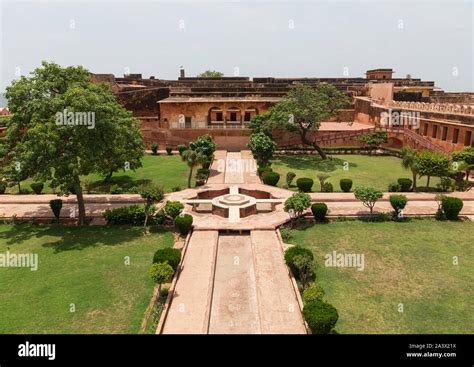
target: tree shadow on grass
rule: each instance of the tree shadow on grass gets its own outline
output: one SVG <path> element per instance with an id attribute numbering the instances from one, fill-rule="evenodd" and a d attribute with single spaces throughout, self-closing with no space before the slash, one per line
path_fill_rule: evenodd
<path id="1" fill-rule="evenodd" d="M 91 182 L 90 188 L 94 192 L 105 193 L 109 193 L 111 186 L 116 185 L 126 191 L 140 186 L 149 184 L 153 181 L 150 179 L 133 179 L 132 177 L 125 175 L 119 176 L 113 176 L 106 182 L 102 179 L 95 181 Z"/>
<path id="2" fill-rule="evenodd" d="M 6 231 L 0 232 L 0 241 L 5 243 L 10 246 L 22 244 L 23 242 L 34 238 L 39 240 L 43 237 L 56 237 L 53 241 L 46 241 L 40 245 L 46 247 L 53 248 L 55 253 L 72 250 L 80 250 L 90 247 L 95 247 L 100 245 L 111 246 L 119 245 L 143 237 L 143 227 L 113 226 L 99 226 L 83 227 L 68 225 L 36 225 L 24 224 L 22 225 L 14 225 Z M 152 232 L 156 235 L 164 233 L 167 230 L 157 231 Z M 40 240 L 39 243 L 44 242 Z"/>
<path id="3" fill-rule="evenodd" d="M 297 155 L 295 156 L 287 156 L 279 157 L 279 162 L 283 165 L 287 166 L 289 169 L 306 170 L 312 170 L 324 172 L 332 172 L 336 170 L 340 167 L 344 167 L 345 162 L 349 162 L 349 168 L 353 168 L 357 167 L 357 164 L 348 161 L 340 158 L 331 157 L 330 159 L 324 160 L 318 157 L 310 155 Z"/>

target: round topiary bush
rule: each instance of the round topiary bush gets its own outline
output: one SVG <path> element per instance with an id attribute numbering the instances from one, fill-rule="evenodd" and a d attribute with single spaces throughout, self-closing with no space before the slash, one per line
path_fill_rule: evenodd
<path id="1" fill-rule="evenodd" d="M 390 195 L 389 199 L 390 201 L 390 203 L 396 214 L 397 213 L 398 213 L 405 208 L 406 205 L 408 200 L 406 196 L 404 195 Z"/>
<path id="2" fill-rule="evenodd" d="M 325 294 L 325 292 L 323 288 L 317 284 L 313 283 L 312 285 L 307 288 L 303 291 L 303 300 L 305 304 L 308 303 L 318 300 L 322 300 Z"/>
<path id="3" fill-rule="evenodd" d="M 173 248 L 163 248 L 165 249 L 160 249 L 156 251 L 153 257 L 153 263 L 163 263 L 167 262 L 173 269 L 175 272 L 177 268 L 181 259 L 181 250 Z"/>
<path id="4" fill-rule="evenodd" d="M 295 266 L 294 262 L 294 258 L 297 256 L 308 256 L 312 261 L 314 258 L 313 252 L 308 249 L 304 248 L 300 246 L 292 246 L 286 250 L 284 255 L 285 261 L 287 265 L 291 270 L 295 276 L 296 277 L 298 276 L 299 272 L 298 268 Z"/>
<path id="5" fill-rule="evenodd" d="M 315 203 L 311 206 L 311 210 L 314 217 L 317 222 L 325 222 L 328 209 L 327 205 L 324 203 Z"/>
<path id="6" fill-rule="evenodd" d="M 454 220 L 458 219 L 459 212 L 460 212 L 463 207 L 463 202 L 461 199 L 453 197 L 444 196 L 442 199 L 441 204 L 442 209 L 445 214 L 446 218 L 449 220 Z"/>
<path id="7" fill-rule="evenodd" d="M 7 186 L 4 182 L 0 181 L 0 194 L 4 194 L 6 190 Z"/>
<path id="8" fill-rule="evenodd" d="M 264 172 L 262 176 L 262 177 L 264 184 L 266 184 L 272 186 L 276 186 L 280 178 L 280 174 L 279 174 L 276 172 Z"/>
<path id="9" fill-rule="evenodd" d="M 388 185 L 388 191 L 391 192 L 399 192 L 401 188 L 400 184 L 396 183 L 398 182 L 393 182 Z"/>
<path id="10" fill-rule="evenodd" d="M 338 318 L 338 313 L 336 309 L 331 305 L 323 301 L 319 300 L 315 300 L 304 305 L 303 311 L 303 315 L 311 330 L 315 334 L 328 334 L 334 327 L 337 322 Z"/>
<path id="11" fill-rule="evenodd" d="M 327 182 L 325 182 L 322 187 L 321 190 L 323 192 L 328 193 L 333 192 L 333 185 L 331 183 Z"/>
<path id="12" fill-rule="evenodd" d="M 271 167 L 269 166 L 259 166 L 258 169 L 258 173 L 260 177 L 262 177 L 264 173 L 268 172 L 272 172 L 273 171 Z"/>
<path id="13" fill-rule="evenodd" d="M 397 181 L 400 186 L 400 191 L 402 192 L 406 192 L 410 191 L 412 186 L 413 182 L 411 179 L 407 178 L 399 178 L 398 181 Z"/>
<path id="14" fill-rule="evenodd" d="M 350 179 L 341 179 L 340 182 L 340 187 L 343 192 L 350 192 L 353 184 L 353 181 Z"/>
<path id="15" fill-rule="evenodd" d="M 192 228 L 193 218 L 192 216 L 188 214 L 178 216 L 175 220 L 175 224 L 181 235 L 187 235 L 191 229 Z"/>
<path id="16" fill-rule="evenodd" d="M 41 182 L 33 182 L 30 186 L 34 193 L 38 195 L 42 193 L 44 186 L 45 185 Z"/>
<path id="17" fill-rule="evenodd" d="M 312 187 L 314 183 L 314 181 L 310 178 L 298 178 L 296 182 L 298 189 L 303 192 L 311 192 Z"/>
<path id="18" fill-rule="evenodd" d="M 150 277 L 154 282 L 158 284 L 162 284 L 167 283 L 171 281 L 175 271 L 168 263 L 154 263 L 150 268 L 149 273 Z"/>
<path id="19" fill-rule="evenodd" d="M 164 208 L 165 214 L 170 217 L 174 219 L 179 215 L 184 208 L 184 206 L 181 202 L 177 201 L 167 201 Z"/>

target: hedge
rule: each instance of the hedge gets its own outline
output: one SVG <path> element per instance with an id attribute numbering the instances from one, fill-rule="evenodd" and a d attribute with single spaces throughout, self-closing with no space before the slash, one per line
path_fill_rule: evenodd
<path id="1" fill-rule="evenodd" d="M 353 181 L 350 179 L 341 179 L 340 182 L 340 187 L 343 192 L 350 192 L 353 184 Z"/>
<path id="2" fill-rule="evenodd" d="M 323 288 L 317 284 L 313 283 L 312 285 L 307 288 L 303 291 L 303 300 L 305 304 L 308 303 L 318 300 L 322 300 L 325 294 L 325 292 Z"/>
<path id="3" fill-rule="evenodd" d="M 145 218 L 144 207 L 140 205 L 131 205 L 112 209 L 108 209 L 103 213 L 103 217 L 107 220 L 107 224 L 120 225 L 129 225 L 136 226 L 143 225 Z M 148 224 L 155 224 L 156 222 L 155 218 L 152 216 L 148 218 Z M 152 214 L 154 211 L 154 206 L 152 209 Z"/>
<path id="4" fill-rule="evenodd" d="M 397 181 L 400 186 L 400 191 L 402 192 L 406 192 L 410 191 L 412 186 L 413 182 L 411 179 L 407 178 L 399 178 L 398 181 Z"/>

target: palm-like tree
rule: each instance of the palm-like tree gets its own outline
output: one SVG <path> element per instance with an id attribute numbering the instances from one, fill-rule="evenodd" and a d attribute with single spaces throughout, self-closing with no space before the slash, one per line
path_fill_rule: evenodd
<path id="1" fill-rule="evenodd" d="M 411 147 L 406 147 L 401 150 L 402 160 L 402 166 L 406 169 L 407 169 L 411 170 L 413 179 L 413 191 L 417 191 L 416 179 L 417 181 L 417 174 L 418 174 L 415 162 L 415 160 L 417 153 L 416 149 L 410 148 Z"/>
<path id="2" fill-rule="evenodd" d="M 205 164 L 208 160 L 208 157 L 205 155 L 199 152 L 193 150 L 191 149 L 187 149 L 189 150 L 185 150 L 182 154 L 182 160 L 187 163 L 187 164 L 190 169 L 188 179 L 188 188 L 191 188 L 191 183 L 194 166 Z"/>

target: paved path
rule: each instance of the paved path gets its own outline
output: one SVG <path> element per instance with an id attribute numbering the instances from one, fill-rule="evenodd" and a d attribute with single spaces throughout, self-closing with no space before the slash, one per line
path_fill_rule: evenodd
<path id="1" fill-rule="evenodd" d="M 214 153 L 214 160 L 211 166 L 207 184 L 219 184 L 226 183 L 230 184 L 257 183 L 261 183 L 257 173 L 257 167 L 256 162 L 249 150 L 244 150 L 240 152 L 228 152 L 223 150 L 219 150 Z"/>
<path id="2" fill-rule="evenodd" d="M 193 234 L 188 245 L 185 255 L 182 269 L 177 282 L 173 300 L 166 319 L 163 330 L 163 334 L 203 334 L 208 332 L 209 322 L 209 317 L 212 295 L 212 288 L 217 247 L 218 235 L 218 231 L 196 231 Z"/>
<path id="3" fill-rule="evenodd" d="M 195 333 L 226 334 L 274 334 L 278 333 L 301 334 L 306 332 L 296 296 L 283 257 L 281 245 L 275 231 L 257 231 L 250 234 L 234 235 L 217 235 L 217 231 L 194 231 L 185 254 L 184 265 L 177 282 L 173 300 L 164 323 L 163 334 Z"/>

